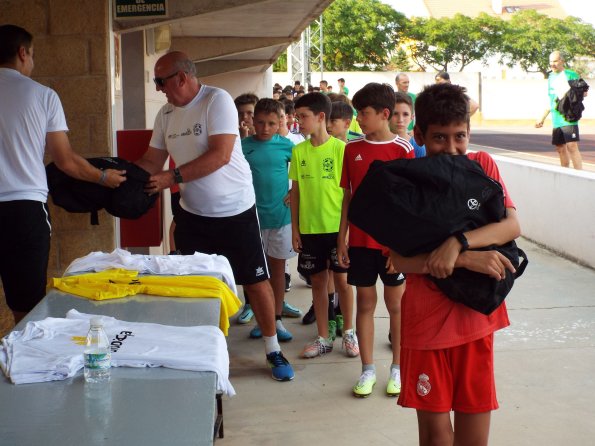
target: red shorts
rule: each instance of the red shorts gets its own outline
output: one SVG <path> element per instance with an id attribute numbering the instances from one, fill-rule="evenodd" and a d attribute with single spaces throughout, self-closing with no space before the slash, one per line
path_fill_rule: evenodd
<path id="1" fill-rule="evenodd" d="M 481 413 L 497 409 L 498 405 L 496 396 L 493 361 L 493 333 L 478 340 L 455 347 L 437 350 L 417 350 L 401 348 L 401 370 L 402 388 L 398 402 L 402 406 L 430 412 L 444 412 Z"/>

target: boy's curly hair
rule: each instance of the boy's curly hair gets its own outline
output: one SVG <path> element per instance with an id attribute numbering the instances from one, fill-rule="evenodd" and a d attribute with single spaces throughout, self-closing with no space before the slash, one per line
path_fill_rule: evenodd
<path id="1" fill-rule="evenodd" d="M 470 119 L 469 108 L 469 98 L 466 94 L 466 88 L 454 84 L 446 83 L 441 84 L 436 84 L 424 87 L 423 91 L 417 96 L 415 103 L 415 111 L 416 125 L 424 135 L 430 125 L 434 124 L 443 125 L 447 125 L 451 123 L 459 123 L 464 122 L 468 124 Z"/>

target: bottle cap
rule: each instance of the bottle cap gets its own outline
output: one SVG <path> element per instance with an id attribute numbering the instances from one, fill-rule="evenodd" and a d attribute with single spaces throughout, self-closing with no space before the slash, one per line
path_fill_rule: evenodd
<path id="1" fill-rule="evenodd" d="M 92 317 L 90 320 L 90 326 L 93 327 L 103 327 L 103 323 L 102 318 L 101 316 L 95 316 L 97 317 Z"/>

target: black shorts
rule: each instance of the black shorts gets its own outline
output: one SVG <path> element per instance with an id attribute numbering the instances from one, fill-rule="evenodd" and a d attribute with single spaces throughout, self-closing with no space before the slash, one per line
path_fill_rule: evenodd
<path id="1" fill-rule="evenodd" d="M 553 129 L 552 136 L 552 145 L 563 145 L 570 142 L 576 142 L 580 141 L 579 133 L 579 129 L 578 125 L 571 125 L 567 126 L 564 126 Z"/>
<path id="2" fill-rule="evenodd" d="M 327 233 L 325 234 L 301 234 L 302 250 L 298 257 L 298 265 L 297 269 L 300 274 L 307 276 L 329 269 L 338 273 L 346 273 L 347 269 L 340 267 L 338 263 L 337 254 L 337 239 L 338 233 Z"/>
<path id="3" fill-rule="evenodd" d="M 28 312 L 46 295 L 47 271 L 50 247 L 51 227 L 47 204 L 39 201 L 25 200 L 17 200 L 6 202 L 0 202 L 0 244 L 2 251 L 0 258 L 0 274 L 8 307 L 13 311 Z"/>
<path id="4" fill-rule="evenodd" d="M 348 283 L 357 287 L 366 287 L 375 286 L 379 275 L 385 286 L 399 286 L 405 282 L 405 275 L 401 273 L 387 274 L 386 267 L 387 257 L 384 257 L 381 250 L 362 247 L 350 247 L 349 252 L 350 266 L 347 279 Z"/>
<path id="5" fill-rule="evenodd" d="M 193 214 L 182 208 L 176 218 L 176 227 L 174 233 L 174 238 L 176 246 L 183 255 L 191 255 L 198 252 L 225 256 L 229 261 L 237 284 L 248 285 L 269 279 L 269 272 L 261 239 L 259 224 L 255 206 L 240 214 L 228 217 L 206 217 Z"/>
<path id="6" fill-rule="evenodd" d="M 180 212 L 182 208 L 181 209 L 180 201 L 181 195 L 179 191 L 177 192 L 171 193 L 171 197 L 170 199 L 171 205 L 171 209 L 174 221 L 175 221 L 176 217 Z"/>

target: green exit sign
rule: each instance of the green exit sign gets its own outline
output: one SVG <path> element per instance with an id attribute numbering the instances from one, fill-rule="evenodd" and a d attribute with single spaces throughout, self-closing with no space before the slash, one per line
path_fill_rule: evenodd
<path id="1" fill-rule="evenodd" d="M 127 18 L 160 18 L 167 17 L 167 0 L 115 0 L 115 7 L 114 11 L 116 19 Z"/>

